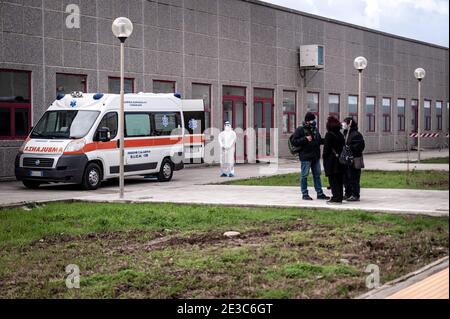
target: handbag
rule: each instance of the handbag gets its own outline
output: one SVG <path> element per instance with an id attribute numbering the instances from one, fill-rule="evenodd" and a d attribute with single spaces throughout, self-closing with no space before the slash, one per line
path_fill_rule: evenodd
<path id="1" fill-rule="evenodd" d="M 364 169 L 365 167 L 364 158 L 362 157 L 356 157 L 354 158 L 354 162 L 353 166 L 354 168 L 359 170 L 360 169 Z"/>

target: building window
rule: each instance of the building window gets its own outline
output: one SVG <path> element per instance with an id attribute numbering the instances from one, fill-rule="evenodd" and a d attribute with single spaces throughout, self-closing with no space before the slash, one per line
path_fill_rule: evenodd
<path id="1" fill-rule="evenodd" d="M 24 71 L 4 70 L 0 70 L 0 139 L 24 139 L 29 133 L 31 126 L 31 72 Z"/>
<path id="2" fill-rule="evenodd" d="M 108 92 L 112 94 L 120 94 L 120 78 L 118 77 L 109 77 L 108 80 Z M 125 78 L 124 81 L 124 92 L 127 93 L 134 93 L 134 79 L 132 78 Z"/>
<path id="3" fill-rule="evenodd" d="M 374 97 L 367 97 L 366 100 L 366 122 L 365 124 L 367 133 L 368 132 L 375 132 L 376 130 L 376 98 Z"/>
<path id="4" fill-rule="evenodd" d="M 153 93 L 175 93 L 176 91 L 176 82 L 170 81 L 164 81 L 157 80 L 153 81 Z"/>
<path id="5" fill-rule="evenodd" d="M 192 98 L 195 99 L 202 99 L 204 102 L 205 124 L 205 129 L 206 129 L 210 128 L 212 124 L 211 121 L 212 121 L 211 114 L 211 85 L 203 84 L 192 84 Z"/>
<path id="6" fill-rule="evenodd" d="M 398 123 L 398 131 L 403 132 L 406 130 L 405 123 L 406 123 L 405 119 L 406 111 L 405 112 L 406 100 L 404 99 L 398 99 L 397 101 L 397 105 Z"/>
<path id="7" fill-rule="evenodd" d="M 353 118 L 354 121 L 358 121 L 358 96 L 350 95 L 348 98 L 348 107 L 349 117 Z"/>
<path id="8" fill-rule="evenodd" d="M 382 102 L 383 112 L 383 132 L 391 132 L 391 99 L 389 98 L 383 98 Z"/>
<path id="9" fill-rule="evenodd" d="M 432 130 L 431 111 L 431 101 L 429 100 L 425 100 L 424 103 L 424 127 L 426 131 L 430 131 Z"/>
<path id="10" fill-rule="evenodd" d="M 332 116 L 338 119 L 340 119 L 340 96 L 337 94 L 330 94 L 329 97 L 328 101 L 329 107 L 329 116 Z"/>
<path id="11" fill-rule="evenodd" d="M 56 73 L 56 95 L 61 94 L 69 94 L 73 92 L 87 92 L 87 75 L 66 74 L 62 73 Z"/>
<path id="12" fill-rule="evenodd" d="M 450 107 L 450 102 L 447 102 L 446 117 L 446 125 L 447 123 L 446 128 L 447 132 L 449 132 L 450 124 L 450 113 L 449 115 Z"/>
<path id="13" fill-rule="evenodd" d="M 297 93 L 294 91 L 283 91 L 283 134 L 293 133 L 296 129 L 297 125 L 297 106 L 296 101 Z"/>
<path id="14" fill-rule="evenodd" d="M 307 97 L 307 112 L 309 112 L 313 113 L 316 117 L 317 122 L 317 126 L 319 127 L 320 119 L 320 112 L 319 97 L 319 93 L 312 92 L 308 92 Z"/>
<path id="15" fill-rule="evenodd" d="M 442 124 L 443 124 L 442 118 L 443 114 L 442 105 L 443 107 L 443 102 L 441 101 L 437 101 L 436 104 L 436 114 L 437 126 L 437 130 L 441 131 L 443 128 Z"/>

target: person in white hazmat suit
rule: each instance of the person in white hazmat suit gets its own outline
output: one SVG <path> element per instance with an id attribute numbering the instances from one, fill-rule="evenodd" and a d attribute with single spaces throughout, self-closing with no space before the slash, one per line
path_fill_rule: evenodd
<path id="1" fill-rule="evenodd" d="M 235 177 L 234 165 L 235 167 L 235 147 L 237 138 L 236 134 L 232 128 L 230 122 L 225 122 L 225 127 L 224 131 L 219 134 L 219 143 L 221 150 L 220 156 L 221 172 L 221 177 Z"/>

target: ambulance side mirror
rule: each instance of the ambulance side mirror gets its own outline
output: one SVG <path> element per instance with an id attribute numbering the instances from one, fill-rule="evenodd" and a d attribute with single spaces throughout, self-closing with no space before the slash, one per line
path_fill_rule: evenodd
<path id="1" fill-rule="evenodd" d="M 111 133 L 109 129 L 110 128 L 104 127 L 100 128 L 99 128 L 97 132 L 97 137 L 98 141 L 103 142 L 109 142 L 111 139 Z"/>

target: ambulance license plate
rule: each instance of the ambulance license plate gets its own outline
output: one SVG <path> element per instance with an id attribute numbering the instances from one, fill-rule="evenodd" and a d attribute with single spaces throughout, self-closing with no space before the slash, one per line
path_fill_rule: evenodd
<path id="1" fill-rule="evenodd" d="M 29 174 L 30 177 L 42 177 L 44 176 L 43 171 L 30 171 Z"/>

